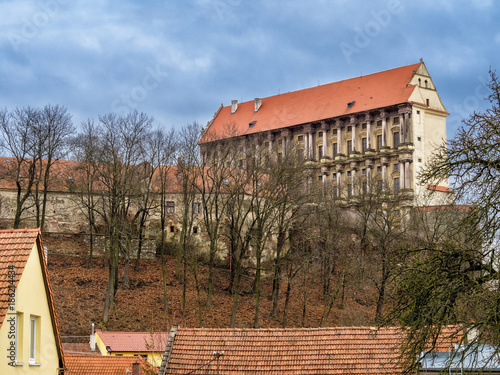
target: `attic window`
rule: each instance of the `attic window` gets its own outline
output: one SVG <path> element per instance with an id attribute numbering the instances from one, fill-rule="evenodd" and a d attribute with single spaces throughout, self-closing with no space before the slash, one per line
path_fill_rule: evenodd
<path id="1" fill-rule="evenodd" d="M 253 121 L 249 123 L 249 128 L 251 128 L 255 125 L 256 121 Z"/>
<path id="2" fill-rule="evenodd" d="M 348 108 L 352 108 L 355 102 L 356 101 L 350 101 L 352 102 L 348 102 L 347 107 Z"/>

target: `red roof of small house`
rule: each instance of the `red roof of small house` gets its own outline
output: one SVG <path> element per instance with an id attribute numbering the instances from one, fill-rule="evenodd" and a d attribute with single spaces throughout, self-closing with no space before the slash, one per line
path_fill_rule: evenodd
<path id="1" fill-rule="evenodd" d="M 376 73 L 273 96 L 262 99 L 261 107 L 255 112 L 255 101 L 239 103 L 235 112 L 231 114 L 231 106 L 221 107 L 216 113 L 207 130 L 201 139 L 200 143 L 236 136 L 251 134 L 278 129 L 285 127 L 315 122 L 341 116 L 346 116 L 356 113 L 379 109 L 409 102 L 411 96 L 416 86 L 408 83 L 423 62 L 418 63 Z"/>
<path id="2" fill-rule="evenodd" d="M 69 354 L 64 357 L 66 357 L 66 369 L 65 374 L 70 375 L 76 374 L 81 375 L 121 375 L 128 374 L 133 375 L 133 366 L 135 362 L 140 364 L 140 375 L 158 374 L 158 369 L 149 364 L 142 357 L 126 356 L 105 356 L 85 355 Z"/>
<path id="3" fill-rule="evenodd" d="M 169 343 L 164 357 L 168 359 L 165 374 L 185 374 L 200 368 L 200 373 L 217 374 L 217 365 L 221 374 L 233 375 L 248 374 L 294 374 L 298 375 L 321 374 L 396 374 L 401 370 L 397 360 L 400 353 L 399 346 L 402 342 L 403 332 L 398 328 L 352 327 L 337 327 L 331 328 L 287 329 L 201 329 L 179 328 L 173 339 L 173 343 Z M 448 351 L 451 339 L 437 346 L 436 351 Z M 223 354 L 217 361 L 214 353 Z"/>
<path id="4" fill-rule="evenodd" d="M 112 332 L 97 330 L 96 333 L 101 339 L 106 347 L 110 348 L 111 352 L 132 352 L 136 353 L 149 352 L 163 352 L 168 341 L 169 333 L 167 332 L 158 332 L 154 333 L 144 332 Z"/>
<path id="5" fill-rule="evenodd" d="M 9 292 L 12 287 L 16 289 L 21 278 L 27 262 L 35 244 L 37 244 L 39 255 L 41 269 L 51 316 L 52 318 L 54 334 L 60 360 L 63 367 L 64 361 L 60 336 L 59 329 L 55 313 L 53 294 L 50 286 L 48 272 L 46 265 L 40 229 L 11 229 L 9 230 L 0 230 L 0 328 L 9 310 Z M 14 272 L 9 275 L 9 271 Z"/>

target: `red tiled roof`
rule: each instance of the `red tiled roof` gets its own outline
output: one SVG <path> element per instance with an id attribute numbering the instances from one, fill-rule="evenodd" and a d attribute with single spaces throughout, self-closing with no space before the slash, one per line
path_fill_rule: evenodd
<path id="1" fill-rule="evenodd" d="M 53 294 L 50 286 L 47 267 L 46 266 L 40 229 L 11 229 L 9 230 L 0 230 L 0 327 L 1 327 L 9 307 L 8 295 L 9 293 L 9 286 L 17 288 L 25 267 L 34 245 L 37 243 L 39 252 L 40 264 L 44 281 L 47 298 L 49 305 L 49 310 L 52 318 L 55 340 L 61 361 L 60 366 L 64 366 L 64 361 L 58 325 L 55 313 Z M 8 272 L 14 270 L 15 276 L 11 279 Z"/>
<path id="2" fill-rule="evenodd" d="M 416 86 L 408 84 L 422 62 L 415 64 L 401 67 L 372 74 L 269 97 L 262 99 L 262 104 L 258 111 L 254 111 L 254 101 L 239 103 L 235 113 L 231 115 L 231 105 L 219 109 L 206 132 L 201 139 L 200 143 L 232 136 L 250 134 L 279 129 L 283 127 L 293 126 L 386 107 L 409 102 L 410 97 Z M 348 103 L 355 101 L 352 107 L 348 108 Z M 250 128 L 248 124 L 255 121 L 254 125 Z"/>
<path id="3" fill-rule="evenodd" d="M 133 364 L 137 362 L 140 363 L 141 369 L 140 374 L 146 375 L 158 373 L 158 370 L 154 367 L 146 362 L 143 358 L 130 356 L 108 356 L 80 355 L 70 354 L 65 356 L 67 370 L 64 374 L 71 375 L 75 374 L 82 375 L 123 375 L 128 374 L 132 375 L 133 368 Z"/>
<path id="4" fill-rule="evenodd" d="M 214 352 L 225 353 L 218 359 L 219 373 L 228 375 L 253 374 L 300 374 L 397 374 L 401 369 L 397 362 L 402 335 L 400 328 L 349 327 L 331 328 L 288 329 L 197 329 L 179 328 L 174 340 L 165 374 L 185 374 L 201 367 L 200 373 L 209 374 L 217 374 L 217 360 L 214 360 Z M 443 349 L 447 350 L 448 346 L 443 344 Z"/>
<path id="5" fill-rule="evenodd" d="M 70 354 L 76 354 L 97 355 L 101 355 L 98 350 L 94 351 L 92 351 L 88 342 L 86 343 L 69 343 L 63 342 L 62 345 L 65 355 Z"/>
<path id="6" fill-rule="evenodd" d="M 427 185 L 427 189 L 430 190 L 449 193 L 454 193 L 454 191 L 444 186 L 434 185 Z"/>
<path id="7" fill-rule="evenodd" d="M 168 341 L 169 333 L 167 332 L 158 332 L 154 333 L 144 332 L 112 332 L 97 330 L 96 333 L 101 339 L 105 346 L 109 346 L 112 352 L 133 352 L 137 353 L 142 352 L 163 352 Z"/>

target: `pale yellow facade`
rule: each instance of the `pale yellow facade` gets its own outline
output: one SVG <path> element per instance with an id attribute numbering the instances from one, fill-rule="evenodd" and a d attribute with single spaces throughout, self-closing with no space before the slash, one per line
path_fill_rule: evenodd
<path id="1" fill-rule="evenodd" d="M 51 314 L 42 272 L 39 254 L 36 243 L 28 259 L 15 293 L 15 313 L 9 310 L 0 329 L 0 374 L 4 375 L 11 374 L 40 374 L 53 375 L 58 374 L 59 362 L 59 357 Z M 34 353 L 30 353 L 32 334 L 32 330 L 35 338 L 34 345 Z M 16 359 L 11 356 L 12 348 L 15 353 Z"/>

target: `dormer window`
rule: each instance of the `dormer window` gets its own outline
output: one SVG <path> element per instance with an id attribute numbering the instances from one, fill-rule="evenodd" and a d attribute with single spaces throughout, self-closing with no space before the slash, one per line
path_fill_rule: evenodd
<path id="1" fill-rule="evenodd" d="M 253 128 L 254 124 L 255 126 L 256 121 L 253 121 L 249 123 L 249 128 Z"/>
<path id="2" fill-rule="evenodd" d="M 347 103 L 347 107 L 348 109 L 352 108 L 355 103 L 355 101 L 352 101 Z"/>

